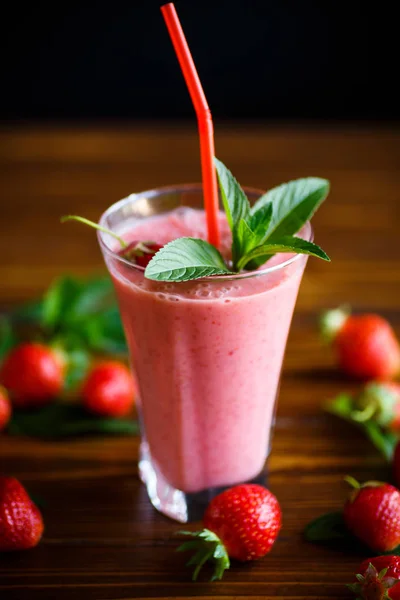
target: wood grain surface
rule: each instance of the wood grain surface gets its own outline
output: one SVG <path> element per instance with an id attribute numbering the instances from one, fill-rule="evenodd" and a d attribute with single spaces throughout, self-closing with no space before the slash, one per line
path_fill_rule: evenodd
<path id="1" fill-rule="evenodd" d="M 314 175 L 330 178 L 332 185 L 331 197 L 314 219 L 315 238 L 332 257 L 331 265 L 310 258 L 296 309 L 286 355 L 270 469 L 270 486 L 281 502 L 284 518 L 283 530 L 270 556 L 250 565 L 234 565 L 221 582 L 210 584 L 205 579 L 193 584 L 184 564 L 187 557 L 174 553 L 177 543 L 172 534 L 180 527 L 154 511 L 138 478 L 136 463 L 138 442 L 135 438 L 93 438 L 55 442 L 0 436 L 0 471 L 19 477 L 33 495 L 43 499 L 46 530 L 42 543 L 32 551 L 0 555 L 0 600 L 125 600 L 133 598 L 238 598 L 303 600 L 350 598 L 345 586 L 363 556 L 307 544 L 301 537 L 306 522 L 325 512 L 340 508 L 347 493 L 342 477 L 348 473 L 360 479 L 389 477 L 389 470 L 371 446 L 356 431 L 321 413 L 321 401 L 355 385 L 336 372 L 330 350 L 321 345 L 315 328 L 318 311 L 348 301 L 358 310 L 375 310 L 390 318 L 400 334 L 400 171 L 400 130 L 356 128 L 308 129 L 242 125 L 217 127 L 217 155 L 229 166 L 243 185 L 266 188 L 295 177 Z M 79 213 L 95 220 L 108 205 L 134 191 L 175 183 L 200 180 L 196 124 L 171 126 L 3 127 L 0 133 L 0 306 L 5 309 L 41 293 L 55 276 L 66 271 L 83 276 L 103 268 L 95 236 L 83 227 L 59 224 L 60 214 Z"/>

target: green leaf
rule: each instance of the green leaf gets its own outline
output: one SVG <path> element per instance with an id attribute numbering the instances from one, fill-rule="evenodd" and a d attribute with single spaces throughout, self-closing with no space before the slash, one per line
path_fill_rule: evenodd
<path id="1" fill-rule="evenodd" d="M 310 542 L 321 542 L 319 543 L 335 540 L 354 540 L 354 536 L 350 533 L 345 524 L 342 512 L 331 512 L 323 515 L 314 520 L 306 526 L 304 533 L 306 540 Z"/>
<path id="2" fill-rule="evenodd" d="M 67 276 L 65 276 L 56 280 L 50 287 L 45 295 L 43 313 L 43 324 L 48 327 L 72 326 L 84 322 L 87 317 L 97 313 L 113 305 L 115 300 L 112 283 L 109 277 L 94 278 L 88 281 L 84 281 Z"/>
<path id="3" fill-rule="evenodd" d="M 41 324 L 43 317 L 43 301 L 41 300 L 25 303 L 20 306 L 13 309 L 10 315 L 13 320 L 18 321 L 26 322 L 30 324 Z"/>
<path id="4" fill-rule="evenodd" d="M 245 219 L 240 219 L 237 225 L 234 229 L 232 236 L 232 260 L 234 265 L 236 265 L 237 261 L 242 256 L 251 250 L 254 246 L 251 241 L 255 240 L 255 236 Z"/>
<path id="5" fill-rule="evenodd" d="M 233 236 L 232 254 L 233 264 L 236 266 L 241 257 L 249 253 L 257 247 L 263 244 L 267 235 L 268 225 L 272 216 L 272 205 L 270 204 L 263 207 L 253 215 L 249 216 L 247 222 L 243 217 L 234 229 Z"/>
<path id="6" fill-rule="evenodd" d="M 42 325 L 47 328 L 56 328 L 65 317 L 71 305 L 76 299 L 82 288 L 82 284 L 78 281 L 68 276 L 62 276 L 54 281 L 48 289 L 44 297 L 42 319 Z"/>
<path id="7" fill-rule="evenodd" d="M 77 388 L 82 382 L 88 372 L 91 361 L 91 358 L 88 352 L 83 349 L 76 348 L 68 353 L 68 363 L 64 386 L 67 391 Z"/>
<path id="8" fill-rule="evenodd" d="M 389 461 L 392 459 L 395 447 L 399 439 L 394 433 L 384 428 L 372 420 L 364 421 L 360 421 L 359 416 L 359 411 L 356 410 L 356 405 L 353 398 L 347 394 L 340 394 L 337 398 L 324 404 L 324 409 L 328 412 L 346 420 L 347 421 L 356 425 L 374 445 L 385 458 Z"/>
<path id="9" fill-rule="evenodd" d="M 149 279 L 161 281 L 186 281 L 213 275 L 229 274 L 231 272 L 226 265 L 222 256 L 216 248 L 204 240 L 184 237 L 176 239 L 167 244 L 156 253 L 147 266 L 145 272 L 145 276 Z"/>
<path id="10" fill-rule="evenodd" d="M 271 203 L 273 207 L 273 212 L 271 221 L 268 230 L 268 237 L 269 241 L 274 241 L 288 235 L 292 235 L 298 232 L 303 226 L 312 216 L 329 193 L 329 180 L 313 177 L 302 178 L 281 185 L 270 190 L 260 198 L 251 209 L 251 214 L 255 213 L 266 204 Z"/>
<path id="11" fill-rule="evenodd" d="M 273 208 L 272 203 L 267 203 L 259 208 L 259 209 L 251 213 L 248 222 L 250 228 L 253 233 L 255 242 L 254 246 L 263 244 L 263 243 L 268 236 L 268 232 L 269 226 L 271 222 L 273 214 Z"/>
<path id="12" fill-rule="evenodd" d="M 17 342 L 16 336 L 10 320 L 4 316 L 0 316 L 0 361 Z"/>
<path id="13" fill-rule="evenodd" d="M 343 393 L 333 399 L 329 401 L 324 404 L 324 410 L 339 417 L 347 420 L 351 420 L 351 416 L 354 410 L 354 402 L 352 397 L 348 394 Z"/>
<path id="14" fill-rule="evenodd" d="M 300 238 L 288 236 L 281 238 L 275 242 L 269 242 L 254 249 L 240 258 L 237 264 L 238 270 L 241 270 L 251 261 L 262 257 L 265 261 L 276 253 L 293 253 L 311 255 L 327 261 L 331 261 L 326 254 L 320 247 L 313 243 Z"/>
<path id="15" fill-rule="evenodd" d="M 228 222 L 232 232 L 241 219 L 247 220 L 250 212 L 250 207 L 249 202 L 244 192 L 239 184 L 232 174 L 221 161 L 214 157 L 214 162 L 217 172 L 221 196 Z"/>
<path id="16" fill-rule="evenodd" d="M 113 287 L 111 280 L 108 276 L 90 280 L 81 285 L 79 292 L 69 306 L 68 310 L 64 316 L 63 320 L 66 324 L 70 325 L 84 321 L 86 317 L 100 312 L 107 309 L 115 303 L 115 299 Z"/>
<path id="17" fill-rule="evenodd" d="M 112 354 L 127 354 L 127 346 L 118 308 L 116 304 L 98 314 L 86 318 L 84 322 L 79 325 L 79 333 L 82 338 L 90 349 L 97 352 Z"/>
<path id="18" fill-rule="evenodd" d="M 369 421 L 362 424 L 361 427 L 368 438 L 389 462 L 392 460 L 395 448 L 399 439 L 395 434 L 387 430 L 383 430 L 375 421 Z"/>
<path id="19" fill-rule="evenodd" d="M 15 411 L 9 424 L 8 431 L 11 435 L 25 435 L 43 438 L 58 438 L 89 434 L 137 435 L 139 429 L 136 421 L 129 419 L 98 418 L 87 413 L 80 407 L 55 403 L 35 411 Z"/>

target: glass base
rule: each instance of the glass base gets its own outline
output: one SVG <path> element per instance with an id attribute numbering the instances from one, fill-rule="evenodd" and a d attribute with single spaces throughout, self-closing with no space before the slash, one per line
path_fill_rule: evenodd
<path id="1" fill-rule="evenodd" d="M 174 520 L 184 523 L 192 521 L 197 521 L 202 519 L 206 508 L 213 497 L 225 490 L 230 488 L 233 484 L 220 487 L 211 488 L 195 493 L 186 493 L 180 490 L 174 488 L 169 484 L 152 463 L 147 443 L 142 441 L 140 449 L 139 470 L 139 474 L 142 481 L 146 486 L 149 498 L 154 507 L 160 512 Z M 267 482 L 267 471 L 265 467 L 261 473 L 251 480 L 241 483 L 255 483 L 266 486 Z"/>

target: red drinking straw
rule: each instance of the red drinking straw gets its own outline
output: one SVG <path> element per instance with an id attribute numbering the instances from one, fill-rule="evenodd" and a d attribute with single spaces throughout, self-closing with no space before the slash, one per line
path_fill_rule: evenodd
<path id="1" fill-rule="evenodd" d="M 161 10 L 165 21 L 182 71 L 197 115 L 199 133 L 204 199 L 206 212 L 208 233 L 208 241 L 218 248 L 220 241 L 218 214 L 219 208 L 217 178 L 213 159 L 215 151 L 214 147 L 213 126 L 211 114 L 199 77 L 173 3 L 162 5 Z"/>

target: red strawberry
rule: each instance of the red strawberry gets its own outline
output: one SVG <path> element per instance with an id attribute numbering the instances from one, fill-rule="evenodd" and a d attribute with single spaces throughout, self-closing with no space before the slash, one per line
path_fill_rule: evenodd
<path id="1" fill-rule="evenodd" d="M 5 429 L 6 425 L 7 425 L 11 415 L 11 405 L 8 396 L 7 392 L 4 387 L 0 386 L 0 432 Z"/>
<path id="2" fill-rule="evenodd" d="M 340 367 L 348 374 L 355 377 L 365 379 L 377 379 L 384 380 L 394 378 L 400 371 L 400 346 L 391 326 L 386 320 L 376 314 L 366 314 L 352 317 L 344 308 L 326 312 L 322 317 L 321 322 L 322 333 L 328 340 L 332 341 L 337 354 Z"/>
<path id="3" fill-rule="evenodd" d="M 212 500 L 206 510 L 203 520 L 205 529 L 199 532 L 179 532 L 196 539 L 182 545 L 178 550 L 184 550 L 194 548 L 197 552 L 189 564 L 198 564 L 192 576 L 195 580 L 204 563 L 209 559 L 214 559 L 216 566 L 212 580 L 221 579 L 224 570 L 230 568 L 229 557 L 242 561 L 254 560 L 263 556 L 270 551 L 277 537 L 281 527 L 281 509 L 277 499 L 270 491 L 260 485 L 252 484 L 241 484 L 223 492 Z"/>
<path id="4" fill-rule="evenodd" d="M 9 392 L 14 405 L 21 408 L 39 407 L 48 403 L 61 392 L 64 382 L 64 362 L 62 356 L 52 348 L 40 343 L 23 343 L 12 349 L 3 364 L 0 375 L 0 380 Z"/>
<path id="5" fill-rule="evenodd" d="M 143 242 L 137 241 L 132 241 L 127 247 L 120 250 L 119 254 L 126 259 L 144 268 L 148 265 L 154 254 L 160 250 L 163 246 L 154 242 L 148 241 Z"/>
<path id="6" fill-rule="evenodd" d="M 372 420 L 381 426 L 396 432 L 400 432 L 400 384 L 395 382 L 374 382 L 367 385 L 355 401 L 356 410 L 352 414 L 352 418 L 359 422 L 364 422 Z"/>
<path id="7" fill-rule="evenodd" d="M 387 552 L 392 550 L 400 544 L 400 491 L 395 487 L 385 483 L 371 481 L 361 485 L 351 477 L 345 478 L 354 488 L 344 508 L 344 519 L 349 530 L 357 537 L 373 550 L 380 552 Z"/>
<path id="8" fill-rule="evenodd" d="M 112 417 L 116 417 L 123 416 L 130 412 L 134 403 L 135 387 L 134 380 L 130 371 L 124 364 L 116 361 L 105 361 L 94 366 L 86 378 L 82 391 L 83 403 L 87 410 L 98 415 Z"/>
<path id="9" fill-rule="evenodd" d="M 42 536 L 44 526 L 40 512 L 36 505 L 32 502 L 23 486 L 14 478 L 10 477 L 0 476 L 0 551 L 5 551 L 29 549 L 37 545 Z"/>
<path id="10" fill-rule="evenodd" d="M 383 600 L 387 599 L 396 600 L 400 600 L 400 585 L 399 581 L 400 575 L 400 557 L 384 555 L 369 559 L 363 562 L 359 569 L 359 574 L 356 576 L 358 583 L 352 584 L 348 586 L 357 596 L 360 599 L 367 600 L 371 599 L 376 600 Z"/>

